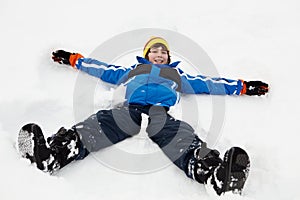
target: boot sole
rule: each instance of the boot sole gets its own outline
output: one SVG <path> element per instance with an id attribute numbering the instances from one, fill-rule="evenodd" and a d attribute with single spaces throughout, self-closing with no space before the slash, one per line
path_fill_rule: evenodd
<path id="1" fill-rule="evenodd" d="M 225 181 L 226 179 L 225 191 L 231 191 L 235 193 L 241 194 L 245 183 L 248 176 L 250 166 L 250 162 L 248 154 L 242 149 L 238 147 L 234 147 L 230 149 L 226 159 L 228 164 L 227 167 L 226 176 Z"/>
<path id="2" fill-rule="evenodd" d="M 30 160 L 32 163 L 35 162 L 34 155 L 34 142 L 33 138 L 34 136 L 32 132 L 30 131 L 29 131 L 34 124 L 28 124 L 24 126 L 23 126 L 19 132 L 17 140 L 17 150 L 22 157 Z"/>
<path id="3" fill-rule="evenodd" d="M 46 145 L 46 141 L 45 141 L 43 133 L 41 129 L 37 124 L 31 123 L 23 126 L 19 132 L 19 133 L 17 141 L 18 142 L 17 149 L 20 155 L 24 158 L 29 159 L 32 163 L 36 163 L 38 169 L 45 171 L 47 171 L 47 166 L 51 155 L 49 149 Z"/>

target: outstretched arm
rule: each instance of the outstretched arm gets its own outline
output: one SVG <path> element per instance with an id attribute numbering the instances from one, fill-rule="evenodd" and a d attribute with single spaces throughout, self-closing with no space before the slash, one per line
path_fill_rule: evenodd
<path id="1" fill-rule="evenodd" d="M 226 95 L 240 95 L 244 94 L 249 95 L 263 95 L 267 93 L 269 88 L 268 84 L 260 81 L 245 81 L 240 79 L 236 80 L 223 78 L 212 78 L 200 75 L 196 76 L 191 76 L 185 73 L 181 70 L 179 70 L 182 80 L 182 93 L 199 94 L 203 94 Z"/>
<path id="2" fill-rule="evenodd" d="M 52 53 L 52 59 L 56 62 L 57 62 L 61 64 L 71 65 L 73 68 L 78 69 L 87 73 L 92 76 L 99 78 L 104 81 L 110 83 L 115 84 L 119 84 L 126 80 L 127 80 L 127 76 L 128 72 L 132 69 L 122 67 L 120 66 L 110 65 L 92 58 L 84 58 L 81 54 L 77 53 L 72 53 L 62 50 L 58 50 Z"/>

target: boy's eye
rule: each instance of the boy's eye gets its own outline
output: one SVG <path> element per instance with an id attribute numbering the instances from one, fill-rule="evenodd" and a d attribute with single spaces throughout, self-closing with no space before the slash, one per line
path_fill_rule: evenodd
<path id="1" fill-rule="evenodd" d="M 158 53 L 158 50 L 150 50 L 150 53 Z"/>
<path id="2" fill-rule="evenodd" d="M 168 52 L 163 50 L 164 51 L 156 50 L 150 50 L 150 53 L 154 53 L 155 54 L 161 52 L 161 54 L 165 54 L 163 55 L 168 54 Z"/>

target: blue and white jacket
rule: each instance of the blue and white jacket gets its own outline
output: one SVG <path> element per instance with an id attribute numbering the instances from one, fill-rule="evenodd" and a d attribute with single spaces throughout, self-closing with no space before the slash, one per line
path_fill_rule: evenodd
<path id="1" fill-rule="evenodd" d="M 128 68 L 120 66 L 110 65 L 92 58 L 79 58 L 76 63 L 76 68 L 109 83 L 118 85 L 123 84 L 126 86 L 126 94 L 125 98 L 128 104 L 149 105 L 157 105 L 167 107 L 173 106 L 179 101 L 180 93 L 195 94 L 234 95 L 240 95 L 243 87 L 243 80 L 233 80 L 222 78 L 212 78 L 200 75 L 192 76 L 185 73 L 179 68 L 176 66 L 181 62 L 175 62 L 168 65 L 156 65 L 141 57 L 137 57 L 138 64 L 136 64 Z"/>

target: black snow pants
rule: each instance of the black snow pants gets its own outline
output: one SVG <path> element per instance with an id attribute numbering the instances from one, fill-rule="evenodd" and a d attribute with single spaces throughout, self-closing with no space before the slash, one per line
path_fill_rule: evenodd
<path id="1" fill-rule="evenodd" d="M 159 146 L 167 157 L 177 166 L 186 173 L 188 177 L 192 178 L 191 164 L 195 163 L 196 159 L 194 155 L 195 149 L 200 149 L 202 142 L 194 132 L 194 130 L 188 123 L 175 119 L 167 113 L 169 109 L 159 106 L 152 106 L 130 105 L 108 110 L 101 110 L 91 116 L 84 121 L 77 124 L 73 127 L 80 136 L 83 146 L 90 152 L 94 152 L 122 141 L 127 138 L 138 134 L 140 131 L 142 119 L 142 113 L 148 115 L 148 125 L 146 131 L 150 139 Z M 80 159 L 84 158 L 83 155 Z M 84 155 L 88 155 L 85 152 Z"/>

